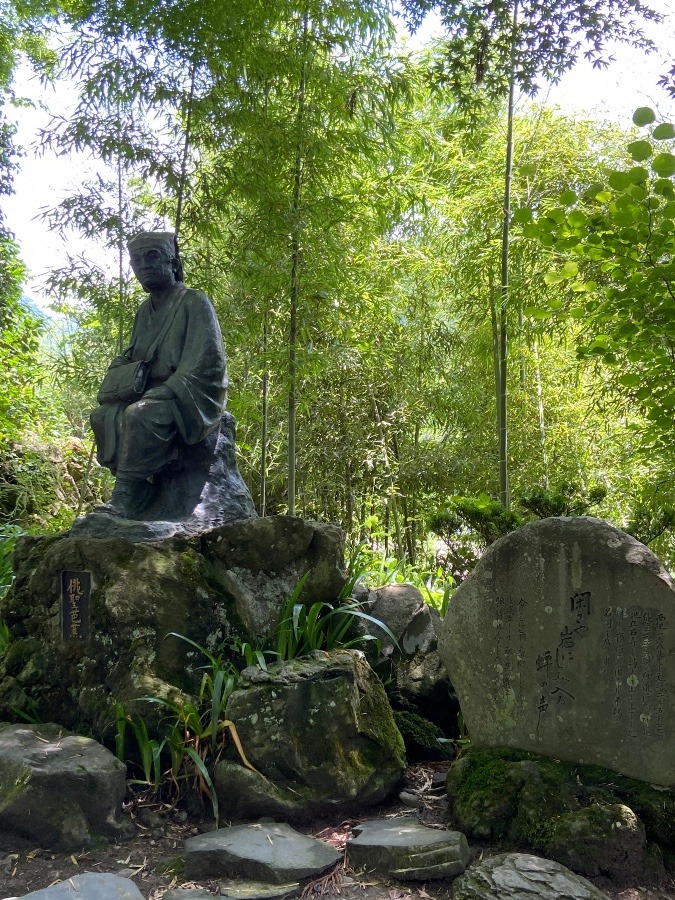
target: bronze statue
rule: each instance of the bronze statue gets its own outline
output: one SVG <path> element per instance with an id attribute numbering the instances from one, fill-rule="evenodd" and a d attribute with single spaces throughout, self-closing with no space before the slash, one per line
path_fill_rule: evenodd
<path id="1" fill-rule="evenodd" d="M 149 296 L 139 307 L 134 323 L 130 346 L 111 363 L 98 395 L 99 406 L 91 413 L 91 423 L 96 440 L 98 461 L 116 475 L 116 483 L 106 511 L 128 519 L 140 519 L 153 498 L 155 480 L 180 465 L 185 448 L 198 444 L 219 429 L 227 397 L 227 368 L 219 322 L 210 301 L 201 291 L 185 288 L 175 235 L 167 232 L 141 232 L 128 242 L 132 271 Z"/>

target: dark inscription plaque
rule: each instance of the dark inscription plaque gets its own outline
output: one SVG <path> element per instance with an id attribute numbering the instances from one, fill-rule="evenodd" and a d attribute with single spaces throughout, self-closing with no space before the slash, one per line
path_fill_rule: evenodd
<path id="1" fill-rule="evenodd" d="M 65 643 L 77 643 L 86 642 L 89 637 L 90 615 L 91 572 L 61 571 L 62 624 L 62 638 Z"/>

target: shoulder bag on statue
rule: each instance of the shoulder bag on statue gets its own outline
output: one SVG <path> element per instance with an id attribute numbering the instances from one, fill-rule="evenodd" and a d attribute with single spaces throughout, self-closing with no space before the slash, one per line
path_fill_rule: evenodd
<path id="1" fill-rule="evenodd" d="M 172 313 L 167 319 L 160 333 L 147 352 L 142 360 L 130 360 L 109 368 L 101 384 L 97 397 L 99 404 L 121 402 L 130 403 L 141 399 L 145 391 L 155 353 L 173 323 L 186 288 L 183 288 L 175 303 Z"/>

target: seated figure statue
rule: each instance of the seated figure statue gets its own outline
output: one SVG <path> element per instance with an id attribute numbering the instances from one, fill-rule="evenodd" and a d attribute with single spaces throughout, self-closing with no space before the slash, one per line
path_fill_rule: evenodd
<path id="1" fill-rule="evenodd" d="M 136 314 L 129 348 L 112 361 L 98 396 L 99 405 L 90 416 L 96 441 L 98 461 L 117 477 L 109 503 L 98 510 L 127 519 L 146 519 L 146 510 L 151 509 L 162 474 L 180 468 L 187 450 L 213 436 L 209 444 L 215 447 L 227 396 L 227 371 L 220 326 L 212 304 L 203 292 L 185 287 L 175 235 L 167 232 L 141 232 L 128 242 L 132 271 L 148 295 Z M 107 383 L 119 377 L 118 367 L 126 366 L 131 372 L 130 362 L 139 362 L 141 371 L 136 374 L 136 397 L 121 399 L 115 391 L 105 390 Z"/>

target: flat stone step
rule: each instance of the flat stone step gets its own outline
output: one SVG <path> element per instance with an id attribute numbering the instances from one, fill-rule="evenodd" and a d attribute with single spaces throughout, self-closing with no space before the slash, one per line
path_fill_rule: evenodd
<path id="1" fill-rule="evenodd" d="M 111 874 L 82 873 L 52 886 L 24 895 L 19 900 L 72 900 L 143 900 L 143 896 L 136 885 L 131 880 Z"/>
<path id="2" fill-rule="evenodd" d="M 254 881 L 236 880 L 220 881 L 220 891 L 221 897 L 229 898 L 229 900 L 287 900 L 299 896 L 302 889 L 298 881 L 284 885 L 270 884 Z"/>
<path id="3" fill-rule="evenodd" d="M 163 900 L 209 900 L 216 896 L 230 900 L 290 900 L 300 895 L 301 889 L 299 882 L 295 882 L 287 885 L 272 885 L 261 882 L 242 880 L 228 880 L 219 883 L 219 894 L 199 888 L 174 888 L 167 891 L 163 896 Z"/>
<path id="4" fill-rule="evenodd" d="M 354 837 L 346 844 L 350 864 L 355 868 L 381 871 L 401 880 L 424 880 L 454 877 L 464 872 L 469 860 L 469 849 L 465 836 L 459 832 L 427 827 L 411 817 L 401 817 L 393 819 L 371 820 L 362 823 L 353 829 Z"/>
<path id="5" fill-rule="evenodd" d="M 188 839 L 185 844 L 185 878 L 197 880 L 208 877 L 253 880 L 275 885 L 287 885 L 304 879 L 318 877 L 332 867 L 342 856 L 332 848 L 319 840 L 300 834 L 284 823 L 266 823 L 241 825 L 224 828 Z"/>

